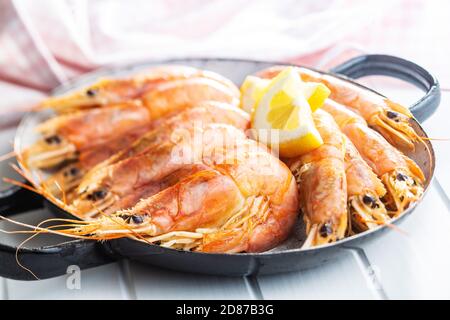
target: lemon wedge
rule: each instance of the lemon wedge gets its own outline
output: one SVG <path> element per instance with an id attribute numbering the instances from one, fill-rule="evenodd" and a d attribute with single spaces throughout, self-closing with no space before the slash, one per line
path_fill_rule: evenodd
<path id="1" fill-rule="evenodd" d="M 313 112 L 322 106 L 325 102 L 325 101 L 329 96 L 331 92 L 330 89 L 321 83 L 309 82 L 305 82 L 307 83 L 303 83 L 302 91 L 309 104 L 311 109 Z"/>
<path id="2" fill-rule="evenodd" d="M 241 93 L 241 108 L 248 113 L 251 114 L 255 105 L 261 96 L 262 96 L 263 92 L 269 84 L 270 80 L 261 78 L 254 76 L 247 76 L 242 85 L 240 89 Z"/>
<path id="3" fill-rule="evenodd" d="M 314 124 L 311 108 L 303 93 L 299 88 L 302 86 L 302 82 L 298 74 L 293 67 L 289 67 L 284 70 L 274 78 L 270 82 L 263 92 L 261 96 L 257 101 L 252 117 L 252 123 L 253 133 L 258 140 L 268 145 L 273 149 L 277 149 L 281 157 L 294 157 L 308 152 L 318 147 L 323 144 L 322 139 Z"/>
<path id="4" fill-rule="evenodd" d="M 241 108 L 250 114 L 253 112 L 254 107 L 265 91 L 271 81 L 267 79 L 260 78 L 255 76 L 247 76 L 240 89 L 241 93 Z M 302 82 L 300 78 L 298 90 L 302 93 L 307 100 L 313 112 L 322 106 L 331 93 L 329 89 L 323 83 L 307 82 Z"/>

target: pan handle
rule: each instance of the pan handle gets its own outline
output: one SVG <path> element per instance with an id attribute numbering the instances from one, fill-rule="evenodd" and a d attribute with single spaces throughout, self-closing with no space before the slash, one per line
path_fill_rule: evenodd
<path id="1" fill-rule="evenodd" d="M 112 255 L 107 243 L 102 244 L 97 241 L 83 240 L 73 240 L 57 245 L 33 248 L 21 248 L 18 253 L 20 263 L 29 269 L 40 279 L 44 279 L 67 274 L 68 267 L 74 265 L 81 269 L 85 269 L 109 263 L 117 259 Z M 32 214 L 34 210 L 43 208 L 43 199 L 38 195 L 21 187 L 13 186 L 0 192 L 0 214 L 4 216 L 11 216 L 19 213 Z M 0 242 L 0 277 L 21 280 L 37 280 L 30 272 L 19 266 L 16 260 L 16 255 L 17 247 L 5 244 Z M 3 234 L 0 239 L 5 239 Z M 50 207 L 49 210 L 53 211 Z"/>
<path id="2" fill-rule="evenodd" d="M 16 214 L 38 209 L 43 208 L 43 201 L 41 196 L 33 192 L 21 187 L 13 185 L 1 191 L 0 192 L 0 211 L 3 216 L 10 216 Z"/>
<path id="3" fill-rule="evenodd" d="M 371 75 L 381 75 L 388 76 L 403 80 L 414 85 L 425 92 L 425 95 L 409 108 L 417 120 L 422 122 L 429 118 L 436 110 L 439 105 L 441 95 L 439 83 L 435 77 L 422 67 L 410 61 L 395 56 L 376 54 L 364 55 L 353 58 L 331 69 L 331 72 L 343 75 L 355 79 Z"/>
<path id="4" fill-rule="evenodd" d="M 57 245 L 38 248 L 26 248 L 20 249 L 18 255 L 20 263 L 31 271 L 40 279 L 46 279 L 67 274 L 70 266 L 75 266 L 81 270 L 103 265 L 117 260 L 110 252 L 110 250 L 106 250 L 106 245 L 96 241 L 80 239 L 67 242 Z M 16 260 L 16 247 L 0 244 L 0 277 L 18 280 L 37 280 L 30 272 L 19 266 Z"/>

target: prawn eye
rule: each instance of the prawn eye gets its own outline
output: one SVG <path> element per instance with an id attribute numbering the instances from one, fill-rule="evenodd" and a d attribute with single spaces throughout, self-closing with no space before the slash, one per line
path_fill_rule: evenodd
<path id="1" fill-rule="evenodd" d="M 78 175 L 80 171 L 79 169 L 75 167 L 72 167 L 68 169 L 69 170 L 64 171 L 64 176 L 66 177 L 70 176 L 74 176 Z"/>
<path id="2" fill-rule="evenodd" d="M 406 181 L 408 178 L 409 177 L 401 173 L 398 173 L 396 177 L 398 179 L 396 180 L 402 181 Z"/>
<path id="3" fill-rule="evenodd" d="M 388 118 L 393 119 L 397 118 L 398 114 L 397 112 L 391 111 L 387 111 L 386 114 Z"/>
<path id="4" fill-rule="evenodd" d="M 52 144 L 57 144 L 61 143 L 61 138 L 57 135 L 53 135 L 45 138 L 45 142 L 51 145 Z"/>
<path id="5" fill-rule="evenodd" d="M 136 224 L 140 224 L 144 222 L 142 216 L 136 215 L 125 214 L 121 214 L 120 217 L 121 218 L 124 220 L 129 223 L 131 218 L 131 221 Z"/>
<path id="6" fill-rule="evenodd" d="M 370 205 L 374 203 L 375 202 L 374 198 L 369 195 L 364 195 L 362 201 L 363 199 L 363 201 L 366 205 Z"/>
<path id="7" fill-rule="evenodd" d="M 87 199 L 90 200 L 95 201 L 100 200 L 106 197 L 107 193 L 107 191 L 102 189 L 98 190 L 97 190 L 88 195 L 87 194 Z"/>
<path id="8" fill-rule="evenodd" d="M 93 97 L 96 95 L 97 91 L 94 89 L 90 89 L 86 90 L 86 95 L 89 97 Z"/>
<path id="9" fill-rule="evenodd" d="M 74 167 L 72 167 L 71 169 L 70 167 L 69 173 L 70 175 L 75 176 L 79 174 L 80 170 L 78 168 Z"/>
<path id="10" fill-rule="evenodd" d="M 320 229 L 319 231 L 320 235 L 324 238 L 331 234 L 332 234 L 333 231 L 329 223 L 325 223 Z"/>
<path id="11" fill-rule="evenodd" d="M 130 215 L 126 214 L 123 214 L 119 215 L 119 217 L 128 222 L 128 221 L 131 217 Z"/>
<path id="12" fill-rule="evenodd" d="M 370 205 L 372 209 L 376 208 L 379 208 L 379 204 L 377 202 L 372 196 L 368 195 L 364 195 L 362 199 L 363 203 L 369 206 Z"/>
<path id="13" fill-rule="evenodd" d="M 133 215 L 132 214 L 131 219 L 135 224 L 139 224 L 143 223 L 143 219 L 142 216 L 137 215 Z"/>

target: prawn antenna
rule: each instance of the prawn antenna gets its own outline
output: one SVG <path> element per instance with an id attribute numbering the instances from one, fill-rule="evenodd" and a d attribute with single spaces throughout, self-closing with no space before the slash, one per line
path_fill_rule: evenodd
<path id="1" fill-rule="evenodd" d="M 43 228 L 42 225 L 48 222 L 59 221 L 76 223 L 80 226 L 82 226 L 82 221 L 73 220 L 67 219 L 61 219 L 53 218 L 47 219 L 34 226 L 11 219 L 4 216 L 0 215 L 0 219 L 8 222 L 12 224 L 34 230 L 23 230 L 11 231 L 0 229 L 0 232 L 8 234 L 27 234 L 31 233 L 31 235 L 19 244 L 16 249 L 15 254 L 15 259 L 18 266 L 24 270 L 28 272 L 37 280 L 40 278 L 29 268 L 22 264 L 19 258 L 19 253 L 25 244 L 37 236 L 42 233 L 50 233 L 64 236 L 68 236 L 61 230 L 50 230 L 53 228 L 58 228 L 68 226 L 74 227 L 78 225 L 73 224 L 70 225 L 66 224 L 51 226 Z M 89 237 L 73 236 L 79 238 L 87 238 Z"/>
<path id="2" fill-rule="evenodd" d="M 16 156 L 16 152 L 14 151 L 10 151 L 12 152 L 9 152 L 5 154 L 0 156 L 0 162 L 10 159 Z"/>

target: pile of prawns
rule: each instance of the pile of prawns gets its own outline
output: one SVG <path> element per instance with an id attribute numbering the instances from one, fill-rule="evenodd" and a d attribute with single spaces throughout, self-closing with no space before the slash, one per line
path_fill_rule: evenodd
<path id="1" fill-rule="evenodd" d="M 21 169 L 17 168 L 33 185 L 32 189 L 79 219 L 58 219 L 62 223 L 48 228 L 37 227 L 34 232 L 49 232 L 80 238 L 103 240 L 125 237 L 176 249 L 210 252 L 260 252 L 274 248 L 289 237 L 301 211 L 306 225 L 306 247 L 330 243 L 350 235 L 388 223 L 421 197 L 425 178 L 420 168 L 400 150 L 411 150 L 420 139 L 408 121 L 412 116 L 406 108 L 343 80 L 301 68 L 297 69 L 303 81 L 323 82 L 332 92 L 324 106 L 312 115 L 324 142 L 322 146 L 297 158 L 279 159 L 264 145 L 252 139 L 249 132 L 250 116 L 240 108 L 240 91 L 231 81 L 215 73 L 185 66 L 161 66 L 128 78 L 103 79 L 86 88 L 43 101 L 40 108 L 52 109 L 55 115 L 38 126 L 39 140 L 24 150 L 16 152 Z M 276 66 L 257 73 L 261 78 L 272 78 L 285 67 Z M 36 178 L 31 172 L 37 169 L 49 173 L 45 180 Z"/>

